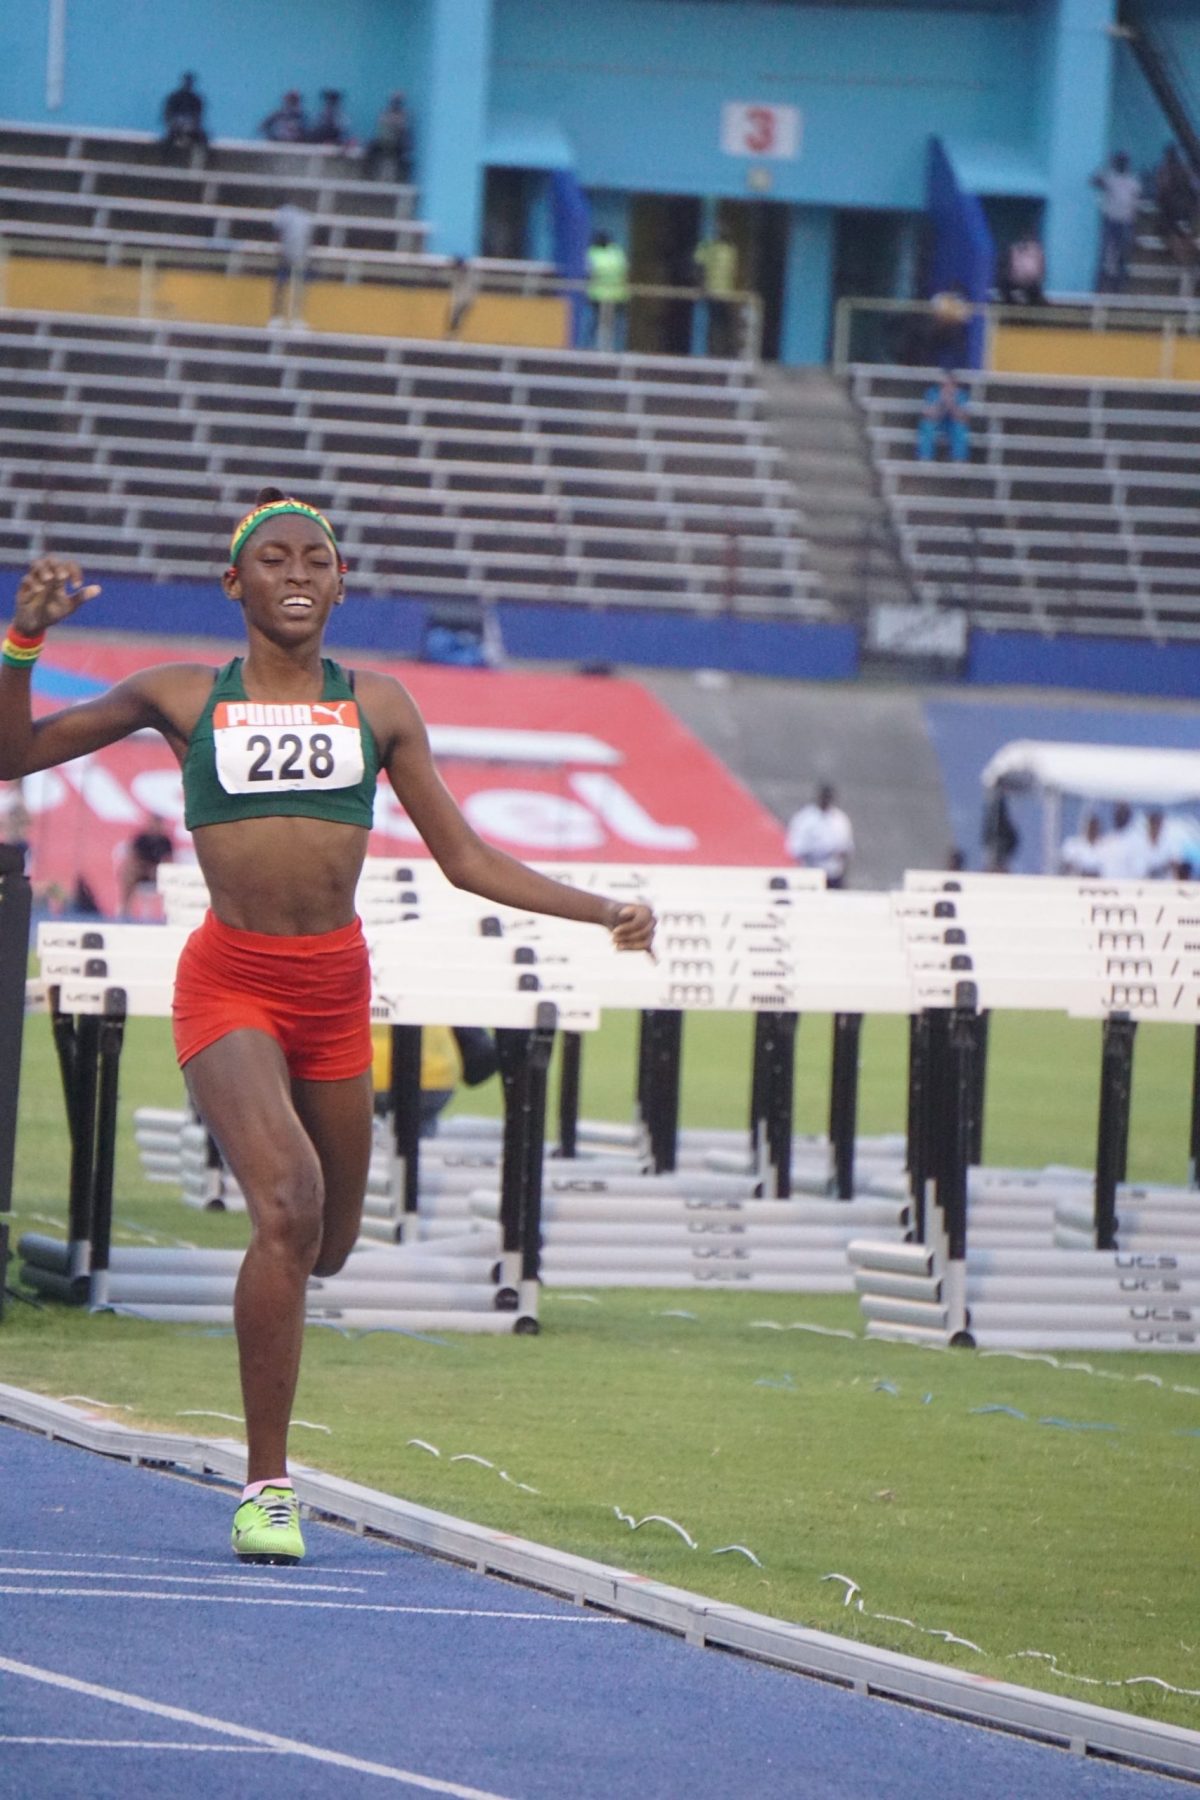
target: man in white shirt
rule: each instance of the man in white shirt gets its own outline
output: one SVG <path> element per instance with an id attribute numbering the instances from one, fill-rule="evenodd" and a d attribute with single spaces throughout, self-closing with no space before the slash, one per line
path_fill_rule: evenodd
<path id="1" fill-rule="evenodd" d="M 1065 840 L 1060 849 L 1060 874 L 1089 878 L 1102 875 L 1101 828 L 1099 817 L 1094 813 L 1089 813 L 1081 831 Z"/>
<path id="2" fill-rule="evenodd" d="M 787 828 L 786 841 L 787 852 L 799 865 L 824 869 L 828 888 L 844 887 L 850 857 L 854 849 L 853 831 L 848 816 L 835 803 L 835 790 L 826 783 L 819 789 L 815 802 L 808 803 L 793 816 Z"/>
<path id="3" fill-rule="evenodd" d="M 1095 286 L 1097 292 L 1121 292 L 1127 279 L 1128 257 L 1134 241 L 1136 221 L 1141 201 L 1142 187 L 1140 179 L 1131 169 L 1128 154 L 1117 151 L 1108 166 L 1092 177 L 1092 184 L 1100 193 L 1101 231 L 1101 246 Z"/>
<path id="4" fill-rule="evenodd" d="M 1112 829 L 1101 837 L 1097 846 L 1100 865 L 1099 873 L 1105 879 L 1124 879 L 1145 880 L 1150 873 L 1151 857 L 1149 843 L 1143 822 L 1134 819 L 1129 804 L 1122 802 L 1114 805 Z"/>

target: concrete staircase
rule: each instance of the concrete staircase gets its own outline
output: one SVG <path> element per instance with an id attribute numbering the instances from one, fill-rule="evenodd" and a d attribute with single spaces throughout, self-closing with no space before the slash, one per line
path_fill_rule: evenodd
<path id="1" fill-rule="evenodd" d="M 913 603 L 914 595 L 878 485 L 860 415 L 844 383 L 824 368 L 766 365 L 761 375 L 765 412 L 785 456 L 785 470 L 795 484 L 809 549 L 809 561 L 820 577 L 825 594 L 851 622 L 864 623 L 870 606 L 883 602 Z"/>

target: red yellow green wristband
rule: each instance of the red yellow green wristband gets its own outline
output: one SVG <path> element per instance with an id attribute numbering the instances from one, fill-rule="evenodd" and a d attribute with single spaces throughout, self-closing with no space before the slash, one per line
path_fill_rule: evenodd
<path id="1" fill-rule="evenodd" d="M 45 639 L 45 633 L 27 634 L 14 626 L 9 628 L 0 648 L 0 659 L 7 665 L 21 668 L 30 666 L 39 658 Z"/>

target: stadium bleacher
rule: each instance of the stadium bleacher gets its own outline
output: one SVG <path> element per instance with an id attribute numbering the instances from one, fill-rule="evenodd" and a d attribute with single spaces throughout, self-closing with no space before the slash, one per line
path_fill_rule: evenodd
<path id="1" fill-rule="evenodd" d="M 166 263 L 190 264 L 199 252 L 231 273 L 245 266 L 248 258 L 274 252 L 273 214 L 284 202 L 302 205 L 314 218 L 312 266 L 323 278 L 358 279 L 364 274 L 400 281 L 443 279 L 451 259 L 426 253 L 428 225 L 417 216 L 418 196 L 414 186 L 363 178 L 360 156 L 333 147 L 223 140 L 211 146 L 204 168 L 163 162 L 159 138 L 148 132 L 57 127 L 0 120 L 0 237 L 9 249 L 72 256 L 91 248 L 111 262 L 152 252 Z M 519 288 L 533 286 L 548 272 L 545 264 L 499 258 L 476 258 L 480 279 L 498 279 Z"/>
<path id="2" fill-rule="evenodd" d="M 746 365 L 694 360 L 521 350 L 10 312 L 0 315 L 0 420 L 9 444 L 0 460 L 0 550 L 13 562 L 66 542 L 94 568 L 173 578 L 211 574 L 228 517 L 261 482 L 285 476 L 345 521 L 345 545 L 358 579 L 378 591 L 720 608 L 823 617 L 830 611 L 810 568 L 794 495 L 762 413 L 759 388 Z"/>
<path id="3" fill-rule="evenodd" d="M 1200 636 L 1200 486 L 1196 428 L 1200 413 L 1200 389 L 1176 383 L 973 374 L 962 377 L 971 388 L 971 461 L 961 464 L 916 462 L 915 434 L 923 393 L 936 371 L 857 364 L 849 371 L 852 390 L 864 416 L 882 486 L 914 585 L 925 603 L 965 608 L 974 623 L 985 626 L 1143 636 L 1164 642 Z"/>

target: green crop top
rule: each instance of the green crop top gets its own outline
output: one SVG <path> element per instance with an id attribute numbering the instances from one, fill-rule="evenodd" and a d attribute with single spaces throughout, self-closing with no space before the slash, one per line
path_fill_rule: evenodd
<path id="1" fill-rule="evenodd" d="M 324 678 L 321 701 L 309 703 L 248 701 L 239 657 L 218 670 L 207 704 L 188 742 L 182 770 L 186 828 L 268 816 L 305 816 L 371 828 L 380 757 L 373 730 L 358 706 L 351 679 L 340 665 L 328 658 L 322 660 Z"/>

